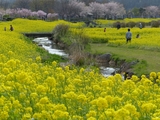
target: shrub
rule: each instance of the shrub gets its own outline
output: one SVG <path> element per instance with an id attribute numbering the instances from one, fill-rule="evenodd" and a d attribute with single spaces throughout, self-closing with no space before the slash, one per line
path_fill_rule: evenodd
<path id="1" fill-rule="evenodd" d="M 119 22 L 114 22 L 112 25 L 113 28 L 116 28 L 118 23 Z"/>
<path id="2" fill-rule="evenodd" d="M 151 27 L 159 27 L 159 22 L 157 21 L 151 21 Z"/>
<path id="3" fill-rule="evenodd" d="M 136 26 L 136 23 L 134 22 L 128 22 L 127 24 L 126 22 L 126 27 L 128 27 L 132 28 Z"/>
<path id="4" fill-rule="evenodd" d="M 12 18 L 8 15 L 4 15 L 3 17 L 3 21 L 12 21 L 14 19 Z"/>
<path id="5" fill-rule="evenodd" d="M 122 28 L 126 27 L 126 23 L 125 22 L 121 22 L 120 24 Z"/>
<path id="6" fill-rule="evenodd" d="M 120 24 L 120 28 L 121 26 L 122 28 L 126 27 L 125 22 L 121 22 Z M 112 24 L 113 28 L 116 28 L 118 23 L 120 22 L 115 22 Z"/>
<path id="7" fill-rule="evenodd" d="M 60 24 L 56 26 L 53 31 L 53 39 L 56 44 L 60 41 L 62 36 L 66 35 L 67 31 L 69 30 L 69 26 L 64 24 Z"/>

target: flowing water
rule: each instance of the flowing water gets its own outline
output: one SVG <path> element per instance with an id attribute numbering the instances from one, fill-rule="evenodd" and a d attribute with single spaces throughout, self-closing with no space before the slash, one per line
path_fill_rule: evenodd
<path id="1" fill-rule="evenodd" d="M 36 38 L 32 41 L 34 42 L 39 46 L 43 47 L 43 48 L 49 52 L 51 54 L 55 54 L 61 56 L 68 57 L 68 54 L 66 53 L 62 50 L 58 49 L 58 48 L 55 43 L 54 43 L 46 37 L 42 37 L 40 38 Z M 116 73 L 117 70 L 118 72 L 118 68 L 104 67 L 100 67 L 101 74 L 105 77 L 111 76 L 115 73 Z"/>
<path id="2" fill-rule="evenodd" d="M 32 41 L 34 42 L 38 45 L 41 46 L 51 54 L 56 54 L 56 55 L 68 57 L 68 54 L 64 52 L 64 51 L 57 48 L 55 44 L 56 43 L 54 43 L 46 37 L 41 37 L 43 38 L 36 38 Z"/>

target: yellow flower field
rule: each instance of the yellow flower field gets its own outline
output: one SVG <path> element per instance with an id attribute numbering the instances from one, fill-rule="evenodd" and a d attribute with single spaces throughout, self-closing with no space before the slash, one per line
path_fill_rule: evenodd
<path id="1" fill-rule="evenodd" d="M 115 28 L 106 28 L 106 32 L 102 31 L 105 29 L 103 28 L 85 28 L 84 30 L 86 34 L 90 37 L 92 42 L 95 43 L 106 43 L 110 45 L 121 45 L 125 47 L 134 47 L 147 49 L 148 48 L 158 49 L 156 48 L 160 47 L 160 41 L 159 43 L 160 37 L 159 32 L 160 34 L 160 29 L 158 28 L 146 28 L 140 29 L 136 27 L 134 28 L 130 28 L 132 33 L 132 39 L 131 44 L 126 44 L 126 40 L 125 35 L 127 31 L 128 28 L 122 28 L 118 30 Z M 140 36 L 141 37 L 137 38 L 136 37 L 138 33 Z"/>
<path id="2" fill-rule="evenodd" d="M 36 46 L 28 42 L 24 41 L 24 36 L 22 36 L 21 32 L 52 31 L 53 27 L 63 21 L 48 22 L 18 19 L 10 22 L 0 23 L 1 32 L 0 39 L 0 80 L 0 120 L 160 120 L 160 73 L 151 72 L 148 79 L 144 74 L 139 78 L 133 74 L 132 79 L 123 81 L 123 80 L 120 74 L 106 78 L 101 75 L 97 69 L 89 71 L 82 68 L 79 69 L 68 66 L 61 68 L 57 62 L 53 61 L 52 64 L 45 64 L 41 63 L 41 58 L 36 51 Z M 15 30 L 11 32 L 9 30 L 3 31 L 3 26 L 8 26 L 12 24 Z M 121 29 L 117 31 L 113 29 L 118 36 L 126 31 L 126 29 Z M 115 38 L 109 42 L 119 41 L 123 43 L 122 36 Z M 157 29 L 151 29 L 154 31 L 151 36 L 154 38 L 158 34 Z M 73 27 L 80 27 L 79 23 L 75 24 L 65 22 Z M 139 41 L 133 39 L 133 44 L 146 44 Z M 133 33 L 142 32 L 136 28 L 133 28 Z M 142 30 L 147 32 L 147 31 L 151 32 L 147 28 Z M 100 28 L 99 33 L 105 34 Z M 145 40 L 142 34 L 141 40 Z M 113 31 L 110 28 L 109 32 Z"/>
<path id="3" fill-rule="evenodd" d="M 113 23 L 118 21 L 119 22 L 141 22 L 148 23 L 152 21 L 155 21 L 160 20 L 159 18 L 147 18 L 149 19 L 143 18 L 135 18 L 129 19 L 131 18 L 126 18 L 122 20 L 107 20 L 101 19 L 95 21 L 100 24 L 110 25 L 108 24 L 113 24 Z"/>

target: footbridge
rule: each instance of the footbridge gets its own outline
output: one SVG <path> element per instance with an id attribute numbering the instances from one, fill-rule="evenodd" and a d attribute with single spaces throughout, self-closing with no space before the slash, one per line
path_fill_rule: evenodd
<path id="1" fill-rule="evenodd" d="M 49 32 L 34 32 L 30 33 L 21 33 L 27 37 L 32 38 L 44 37 L 48 37 L 50 39 L 54 38 L 53 37 L 53 33 Z"/>

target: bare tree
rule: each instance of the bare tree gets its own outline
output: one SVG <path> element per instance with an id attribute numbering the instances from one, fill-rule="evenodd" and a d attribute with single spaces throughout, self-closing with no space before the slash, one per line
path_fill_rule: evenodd
<path id="1" fill-rule="evenodd" d="M 41 10 L 45 11 L 47 13 L 54 13 L 54 8 L 55 0 L 43 0 L 42 2 L 43 4 Z"/>
<path id="2" fill-rule="evenodd" d="M 43 1 L 45 0 L 31 0 L 30 5 L 30 9 L 36 11 L 41 10 L 41 9 L 43 5 Z"/>
<path id="3" fill-rule="evenodd" d="M 69 19 L 72 18 L 79 18 L 80 17 L 80 13 L 84 10 L 82 9 L 85 8 L 85 4 L 82 2 L 78 2 L 75 0 L 73 0 L 69 2 L 68 7 L 67 17 L 68 15 Z"/>
<path id="4" fill-rule="evenodd" d="M 55 12 L 57 12 L 58 13 L 60 18 L 63 19 L 67 19 L 67 11 L 69 7 L 68 4 L 69 4 L 69 0 L 56 0 L 55 3 L 54 8 Z"/>
<path id="5" fill-rule="evenodd" d="M 18 8 L 24 8 L 29 9 L 30 1 L 31 0 L 16 0 L 14 3 L 17 9 Z"/>
<path id="6" fill-rule="evenodd" d="M 11 5 L 9 1 L 5 0 L 0 0 L 0 8 L 6 9 L 9 8 L 10 4 Z"/>

